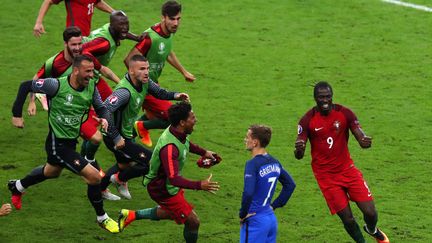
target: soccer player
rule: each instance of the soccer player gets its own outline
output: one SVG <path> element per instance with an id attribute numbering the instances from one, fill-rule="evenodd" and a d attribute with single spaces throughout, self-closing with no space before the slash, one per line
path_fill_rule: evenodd
<path id="1" fill-rule="evenodd" d="M 244 187 L 241 208 L 239 214 L 241 225 L 240 238 L 240 242 L 276 242 L 276 238 L 278 225 L 274 210 L 283 206 L 287 203 L 293 192 L 296 186 L 294 181 L 278 160 L 267 153 L 266 148 L 270 142 L 272 133 L 271 128 L 263 125 L 251 125 L 248 130 L 245 139 L 246 150 L 251 151 L 252 159 L 246 162 L 244 177 Z M 275 191 L 277 179 L 281 183 L 283 187 L 278 198 L 271 203 L 272 198 Z"/>
<path id="2" fill-rule="evenodd" d="M 333 94 L 332 87 L 326 81 L 321 81 L 316 84 L 314 88 L 314 98 L 317 105 L 309 110 L 301 119 L 298 125 L 298 136 L 296 141 L 294 154 L 297 159 L 302 159 L 304 155 L 307 140 L 310 139 L 312 160 L 312 170 L 324 197 L 330 210 L 331 214 L 337 214 L 340 218 L 348 234 L 357 242 L 366 242 L 354 217 L 348 200 L 354 201 L 362 212 L 365 221 L 364 230 L 369 234 L 375 238 L 377 242 L 389 242 L 388 238 L 381 230 L 376 227 L 378 218 L 373 199 L 372 194 L 363 177 L 361 172 L 356 168 L 348 150 L 348 144 L 349 132 L 350 130 L 362 148 L 371 148 L 372 139 L 363 132 L 355 114 L 349 109 L 341 105 L 332 103 Z"/>
<path id="3" fill-rule="evenodd" d="M 0 216 L 5 216 L 11 213 L 12 209 L 11 205 L 8 203 L 3 204 L 0 208 Z"/>
<path id="4" fill-rule="evenodd" d="M 172 50 L 172 42 L 173 36 L 176 32 L 180 24 L 181 14 L 181 5 L 175 1 L 168 1 L 161 7 L 161 22 L 156 24 L 144 31 L 145 35 L 144 39 L 134 46 L 125 59 L 126 66 L 128 65 L 128 61 L 133 55 L 140 54 L 146 56 L 150 64 L 150 80 L 158 83 L 166 60 L 183 75 L 187 81 L 193 82 L 196 78 L 184 68 Z M 164 129 L 169 126 L 167 110 L 171 106 L 171 102 L 158 99 L 148 94 L 142 108 L 145 110 L 145 116 L 141 119 L 145 121 L 138 121 L 135 125 L 138 135 L 142 138 L 141 141 L 147 146 L 151 147 L 152 143 L 148 129 Z"/>
<path id="5" fill-rule="evenodd" d="M 90 51 L 87 51 L 97 43 L 91 42 L 87 43 L 85 48 L 83 48 L 82 39 L 83 38 L 79 28 L 73 26 L 71 27 L 67 27 L 63 33 L 64 49 L 55 55 L 48 59 L 33 78 L 33 80 L 47 78 L 57 78 L 67 76 L 72 73 L 72 63 L 74 57 L 83 54 L 92 58 L 94 64 L 95 70 L 99 71 L 102 75 L 118 83 L 120 80 L 108 67 L 101 65 L 91 52 L 98 54 L 93 47 Z M 95 159 L 95 154 L 99 145 L 102 140 L 102 134 L 97 128 L 99 124 L 92 116 L 96 116 L 92 108 L 87 119 L 81 127 L 80 134 L 82 138 L 89 141 L 82 144 L 84 147 L 82 155 L 93 165 L 98 169 L 100 168 Z M 102 77 L 98 76 L 94 77 L 98 91 L 104 94 L 103 101 L 106 97 L 105 91 L 107 88 L 111 90 L 106 82 Z M 29 104 L 28 111 L 29 115 L 36 115 L 36 106 L 33 96 Z M 25 124 L 14 124 L 18 127 L 22 127 Z"/>
<path id="6" fill-rule="evenodd" d="M 155 220 L 166 219 L 174 220 L 178 224 L 184 224 L 184 228 L 183 235 L 186 242 L 196 242 L 198 237 L 198 231 L 200 222 L 196 213 L 193 209 L 192 205 L 188 203 L 184 197 L 184 189 L 204 190 L 210 192 L 216 192 L 219 188 L 218 182 L 211 181 L 212 174 L 207 179 L 199 181 L 192 181 L 181 176 L 182 169 L 186 162 L 187 153 L 190 152 L 200 155 L 211 160 L 211 164 L 206 167 L 219 163 L 221 159 L 218 155 L 211 151 L 204 149 L 189 141 L 189 136 L 192 132 L 195 124 L 197 120 L 190 104 L 185 102 L 181 102 L 170 107 L 169 112 L 169 119 L 171 124 L 161 135 L 154 149 L 150 164 L 150 172 L 145 176 L 144 183 L 150 196 L 159 206 L 152 208 L 143 209 L 137 211 L 122 209 L 119 218 L 119 225 L 121 231 L 134 220 L 147 219 Z"/>
<path id="7" fill-rule="evenodd" d="M 101 185 L 103 192 L 111 181 L 116 186 L 121 196 L 127 199 L 131 199 L 127 184 L 127 180 L 137 177 L 147 175 L 149 168 L 149 161 L 153 152 L 134 142 L 133 131 L 133 127 L 134 123 L 137 118 L 145 96 L 149 93 L 160 99 L 174 100 L 189 100 L 189 96 L 185 93 L 169 92 L 161 88 L 148 78 L 149 64 L 146 58 L 141 55 L 136 55 L 130 58 L 128 72 L 116 87 L 114 92 L 104 103 L 109 112 L 113 113 L 115 118 L 115 126 L 125 140 L 125 146 L 122 150 L 117 150 L 114 143 L 110 137 L 105 136 L 104 141 L 107 147 L 114 153 L 117 163 L 107 171 Z M 111 200 L 116 200 L 116 198 L 107 193 L 104 197 Z"/>
<path id="8" fill-rule="evenodd" d="M 12 120 L 22 120 L 22 107 L 29 91 L 45 93 L 49 100 L 49 110 L 48 117 L 49 131 L 46 140 L 47 164 L 35 168 L 26 176 L 19 180 L 9 180 L 8 187 L 12 194 L 12 203 L 16 209 L 20 209 L 22 205 L 22 194 L 31 186 L 40 183 L 48 179 L 59 177 L 63 169 L 66 168 L 74 173 L 83 177 L 88 185 L 87 195 L 89 200 L 96 212 L 98 222 L 101 227 L 112 233 L 119 233 L 118 223 L 107 216 L 104 210 L 100 187 L 101 176 L 96 168 L 89 164 L 75 149 L 82 120 L 92 104 L 99 116 L 98 121 L 113 139 L 120 150 L 124 145 L 124 141 L 113 125 L 111 115 L 103 105 L 93 79 L 94 62 L 89 56 L 81 55 L 74 58 L 72 74 L 58 79 L 51 78 L 25 81 L 21 85 L 12 110 L 13 114 Z"/>
<path id="9" fill-rule="evenodd" d="M 67 13 L 66 22 L 66 27 L 72 26 L 76 26 L 80 28 L 84 36 L 88 36 L 90 34 L 91 26 L 91 22 L 94 10 L 94 7 L 102 11 L 109 13 L 114 12 L 113 8 L 108 5 L 104 0 L 64 0 Z M 39 37 L 43 34 L 46 33 L 44 28 L 43 23 L 44 18 L 50 7 L 54 4 L 58 4 L 63 0 L 44 0 L 40 8 L 33 31 L 34 37 Z"/>

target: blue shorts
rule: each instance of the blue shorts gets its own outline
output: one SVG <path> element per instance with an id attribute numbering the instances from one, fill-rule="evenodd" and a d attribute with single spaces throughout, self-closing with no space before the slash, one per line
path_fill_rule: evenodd
<path id="1" fill-rule="evenodd" d="M 243 243 L 253 242 L 256 243 L 265 243 L 276 242 L 277 230 L 278 225 L 276 217 L 274 213 L 266 214 L 262 215 L 258 214 L 251 217 L 246 220 L 242 225 L 240 231 L 240 242 Z"/>

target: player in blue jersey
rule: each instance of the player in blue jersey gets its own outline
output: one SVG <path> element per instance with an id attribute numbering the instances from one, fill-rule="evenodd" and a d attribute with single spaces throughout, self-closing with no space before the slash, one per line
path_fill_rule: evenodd
<path id="1" fill-rule="evenodd" d="M 274 212 L 274 210 L 285 205 L 291 196 L 296 186 L 294 181 L 287 171 L 285 171 L 279 161 L 267 153 L 266 148 L 270 141 L 271 137 L 271 128 L 263 125 L 251 125 L 248 130 L 245 139 L 246 149 L 251 152 L 252 159 L 246 162 L 244 177 L 244 186 L 241 209 L 239 214 L 241 226 L 240 237 L 240 242 L 276 242 L 277 228 L 277 221 Z M 283 187 L 277 199 L 271 202 L 276 186 L 277 179 L 281 183 Z"/>

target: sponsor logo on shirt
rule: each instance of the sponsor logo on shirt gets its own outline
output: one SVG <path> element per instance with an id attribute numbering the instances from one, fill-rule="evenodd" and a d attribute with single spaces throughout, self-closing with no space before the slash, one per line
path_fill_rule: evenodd
<path id="1" fill-rule="evenodd" d="M 69 126 L 73 126 L 81 123 L 81 116 L 74 116 L 58 115 L 56 118 L 57 122 L 63 125 Z"/>

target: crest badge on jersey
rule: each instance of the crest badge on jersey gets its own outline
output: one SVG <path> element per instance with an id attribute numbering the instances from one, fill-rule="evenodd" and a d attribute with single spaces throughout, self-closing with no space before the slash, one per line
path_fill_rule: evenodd
<path id="1" fill-rule="evenodd" d="M 303 129 L 301 125 L 299 123 L 298 128 L 298 135 L 302 133 L 303 131 Z"/>
<path id="2" fill-rule="evenodd" d="M 333 124 L 334 129 L 338 132 L 340 129 L 341 124 L 337 119 Z"/>
<path id="3" fill-rule="evenodd" d="M 42 87 L 44 83 L 44 79 L 38 79 L 36 82 L 36 87 L 41 88 Z"/>
<path id="4" fill-rule="evenodd" d="M 72 94 L 67 94 L 66 97 L 66 102 L 64 104 L 69 106 L 72 105 L 73 98 L 74 98 Z"/>
<path id="5" fill-rule="evenodd" d="M 157 53 L 162 54 L 164 53 L 165 45 L 162 41 L 159 45 L 159 52 Z"/>
<path id="6" fill-rule="evenodd" d="M 116 96 L 111 96 L 109 100 L 109 102 L 111 105 L 115 105 L 117 103 L 118 99 L 118 97 Z"/>

